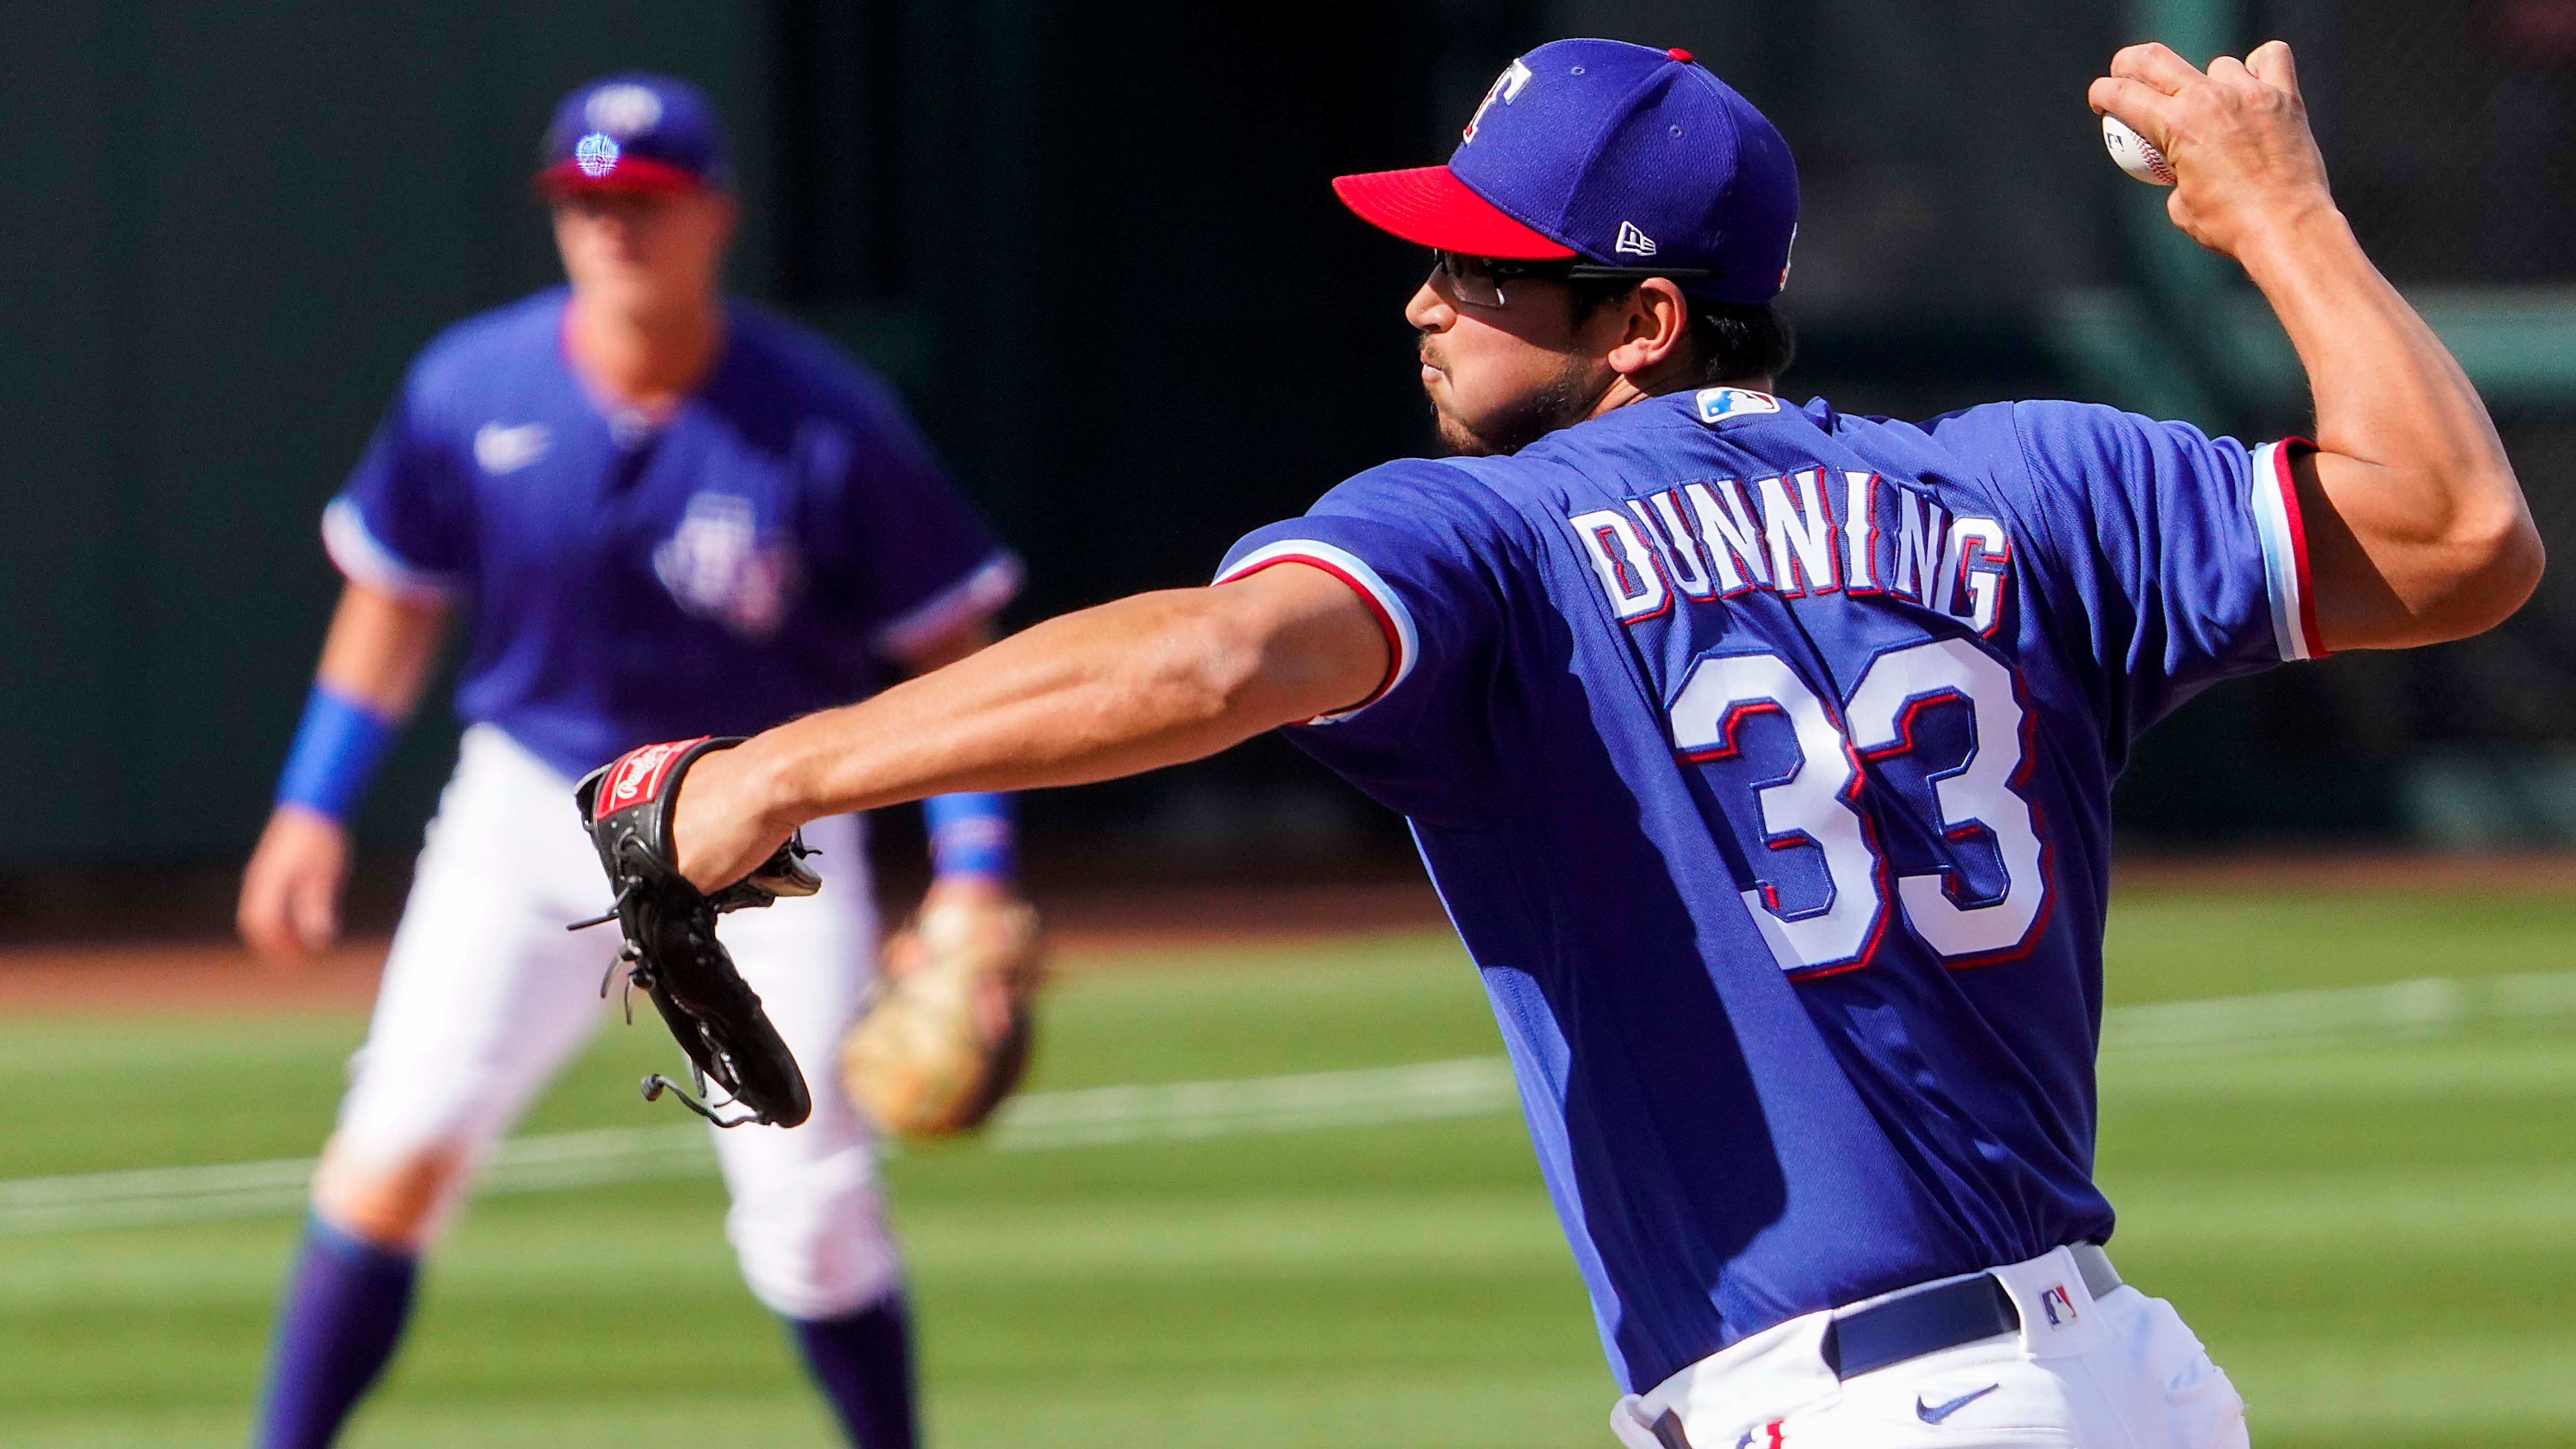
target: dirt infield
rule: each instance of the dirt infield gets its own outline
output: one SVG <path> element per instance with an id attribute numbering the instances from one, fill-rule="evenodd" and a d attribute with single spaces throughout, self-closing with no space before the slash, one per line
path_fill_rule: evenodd
<path id="1" fill-rule="evenodd" d="M 1445 915 L 1429 885 L 1417 873 L 1369 882 L 1068 887 L 1040 893 L 1062 970 L 1078 973 L 1155 948 L 1327 939 L 1331 937 L 1446 928 Z M 353 940 L 302 971 L 265 969 L 229 942 L 29 945 L 0 949 L 0 1010 L 352 1010 L 371 1001 L 386 942 L 380 935 Z M 2125 860 L 2114 879 L 2119 893 L 2319 895 L 2407 893 L 2438 895 L 2576 895 L 2576 854 L 2479 856 L 2250 854 Z"/>
<path id="2" fill-rule="evenodd" d="M 269 969 L 229 942 L 57 944 L 0 948 L 0 1010 L 351 1010 L 371 1002 L 386 945 L 383 935 L 354 938 L 303 969 Z M 1446 927 L 1437 897 L 1418 875 L 1411 879 L 1374 883 L 1085 888 L 1040 894 L 1060 969 L 1077 973 L 1142 949 L 1202 944 L 1309 940 Z"/>

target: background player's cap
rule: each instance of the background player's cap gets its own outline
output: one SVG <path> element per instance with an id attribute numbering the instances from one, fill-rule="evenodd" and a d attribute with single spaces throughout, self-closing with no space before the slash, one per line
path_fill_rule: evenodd
<path id="1" fill-rule="evenodd" d="M 705 188 L 729 190 L 732 183 L 730 147 L 713 107 L 699 90 L 684 81 L 648 73 L 626 73 L 600 78 L 575 89 L 558 105 L 545 136 L 536 186 L 549 196 L 585 191 L 674 192 Z"/>
<path id="2" fill-rule="evenodd" d="M 1332 184 L 1347 206 L 1370 222 L 1408 241 L 1460 253 L 1520 260 L 1584 259 L 1610 267 L 1706 270 L 1709 276 L 1674 279 L 1687 294 L 1711 300 L 1754 305 L 1770 302 L 1785 285 L 1800 203 L 1794 162 L 1782 136 L 1754 106 L 1682 52 L 1591 38 L 1546 43 L 1513 62 L 1489 89 L 1447 165 L 1340 177 Z"/>

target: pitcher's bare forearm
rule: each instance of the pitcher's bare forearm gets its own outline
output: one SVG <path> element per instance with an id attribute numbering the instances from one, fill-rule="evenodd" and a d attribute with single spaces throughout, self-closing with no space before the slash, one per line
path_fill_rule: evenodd
<path id="1" fill-rule="evenodd" d="M 1351 705 L 1376 690 L 1389 667 L 1389 646 L 1370 612 L 1342 581 L 1301 564 L 1281 564 L 1224 586 L 1140 595 L 1049 621 L 856 705 L 802 718 L 697 764 L 681 797 L 676 833 L 684 871 L 702 885 L 722 884 L 755 864 L 806 820 L 956 791 L 1009 791 L 1092 782 L 1204 757 L 1272 728 Z"/>
<path id="2" fill-rule="evenodd" d="M 2319 626 L 2329 648 L 2405 646 L 2454 638 L 2489 627 L 2517 608 L 2537 581 L 2542 553 L 2521 489 L 2488 412 L 2468 377 L 2426 322 L 2369 263 L 2340 212 L 2323 209 L 2300 214 L 2252 240 L 2238 258 L 2271 304 L 2304 366 L 2315 402 L 2317 453 L 2299 481 L 2317 525 L 2309 530 L 2312 568 L 2330 583 L 2319 595 Z"/>
<path id="3" fill-rule="evenodd" d="M 2179 178 L 2166 207 L 2175 224 L 2199 243 L 2238 260 L 2273 308 L 2303 364 L 2316 406 L 2318 451 L 2294 462 L 2318 626 L 2328 648 L 2401 647 L 2459 637 L 2491 627 L 2518 607 L 2537 583 L 2543 554 L 2520 489 L 2481 398 L 2434 332 L 2368 261 L 2334 200 L 2304 111 L 2290 48 L 2275 40 L 2242 61 L 2219 56 L 2204 74 L 2161 44 L 2125 48 L 2089 93 L 2093 106 L 2143 130 L 2166 151 Z"/>

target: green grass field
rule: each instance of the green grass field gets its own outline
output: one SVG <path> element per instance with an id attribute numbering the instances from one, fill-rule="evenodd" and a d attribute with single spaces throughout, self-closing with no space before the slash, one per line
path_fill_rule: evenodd
<path id="1" fill-rule="evenodd" d="M 912 1261 L 934 1442 L 961 1446 L 1602 1446 L 1611 1388 L 1516 1115 L 1492 1110 L 1460 1118 L 1040 1151 L 915 1152 L 887 1166 Z M 2260 1445 L 2564 1446 L 2576 1426 L 2576 1014 L 2542 1012 L 2105 1060 L 2102 1175 L 2125 1216 L 2116 1254 L 2127 1276 L 2180 1305 L 2249 1398 Z M 434 1268 L 408 1352 L 347 1441 L 358 1446 L 826 1445 L 833 1442 L 776 1329 L 741 1289 L 717 1227 L 722 1195 L 711 1176 L 491 1197 L 476 1206 Z M 243 1437 L 272 1301 L 297 1222 L 277 1214 L 237 1220 L 0 1235 L 0 1443 L 11 1447 L 237 1445 Z M 1450 940 L 1426 937 L 1154 956 L 1148 969 L 1084 974 L 1053 994 L 1034 1090 L 1335 1070 L 1490 1055 L 1499 1044 L 1475 983 Z M 21 1018 L 0 1029 L 16 1100 L 0 1144 L 0 1179 L 301 1156 L 318 1146 L 359 1018 L 341 1015 L 212 1018 L 164 1015 Z M 2151 898 L 2123 905 L 2114 928 L 2111 996 L 2128 1004 L 2402 980 L 2576 971 L 2576 904 L 2380 897 L 2358 901 Z M 636 1099 L 631 1082 L 668 1051 L 641 1025 L 607 1034 L 522 1128 L 529 1134 L 677 1121 Z"/>

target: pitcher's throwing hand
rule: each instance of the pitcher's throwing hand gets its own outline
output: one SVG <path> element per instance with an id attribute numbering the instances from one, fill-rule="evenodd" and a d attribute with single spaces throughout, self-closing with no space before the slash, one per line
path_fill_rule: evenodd
<path id="1" fill-rule="evenodd" d="M 2334 211 L 2324 165 L 2307 120 L 2290 47 L 2277 39 L 2258 47 L 2244 60 L 2221 56 L 2203 73 L 2162 43 L 2135 44 L 2116 53 L 2109 75 L 2093 81 L 2087 97 L 2094 111 L 2114 115 L 2160 149 L 2178 176 L 2166 206 L 2175 224 L 2207 248 L 2235 257 L 2260 233 L 2282 230 L 2305 217 Z"/>

